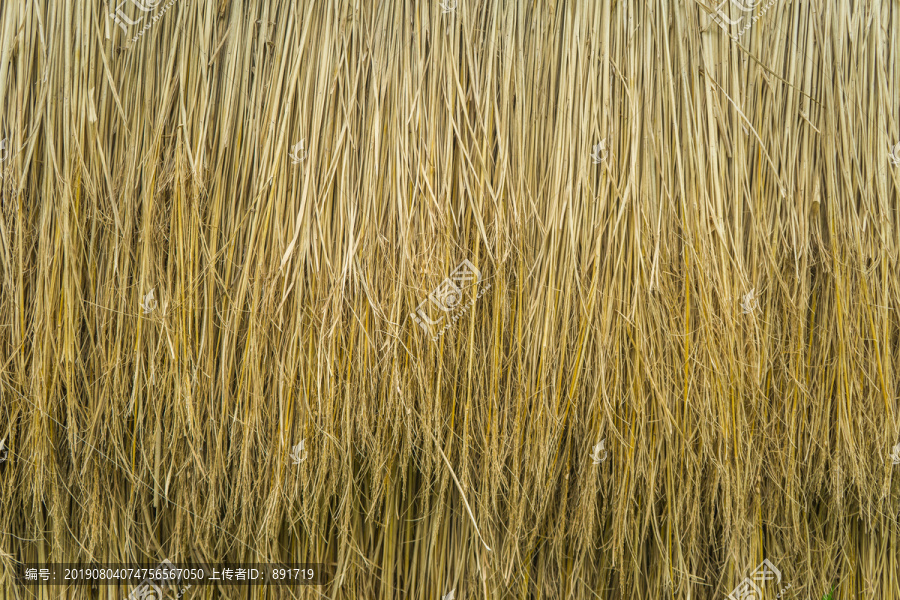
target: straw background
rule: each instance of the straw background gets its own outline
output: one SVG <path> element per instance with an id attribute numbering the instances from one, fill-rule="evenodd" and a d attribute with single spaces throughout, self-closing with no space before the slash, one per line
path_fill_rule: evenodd
<path id="1" fill-rule="evenodd" d="M 0 432 L 9 456 L 0 466 L 0 599 L 35 597 L 11 580 L 16 562 L 288 561 L 328 563 L 336 575 L 330 585 L 302 589 L 297 597 L 346 599 L 531 598 L 586 600 L 722 599 L 765 558 L 782 570 L 787 598 L 818 600 L 834 585 L 834 598 L 900 600 L 900 470 L 888 456 L 900 439 L 900 171 L 888 154 L 900 140 L 900 5 L 894 0 L 754 3 L 756 19 L 738 41 L 710 20 L 712 4 L 683 0 L 462 1 L 445 13 L 437 0 L 177 0 L 132 44 L 146 19 L 125 33 L 107 16 L 116 7 L 96 0 L 2 0 L 0 7 L 0 137 L 8 141 L 0 203 Z M 465 258 L 477 266 L 489 288 L 435 343 L 409 315 Z M 289 598 L 285 589 L 194 587 L 185 598 Z M 130 587 L 43 588 L 37 598 L 124 598 Z M 603 439 L 609 458 L 594 466 L 590 451 Z M 302 439 L 308 458 L 295 466 L 288 455 Z M 145 315 L 140 305 L 152 289 L 159 305 Z M 306 157 L 294 165 L 289 154 L 302 139 Z M 122 9 L 133 21 L 143 14 L 127 1 Z M 741 304 L 751 290 L 758 301 L 745 313 Z M 603 161 L 590 157 L 603 139 Z"/>

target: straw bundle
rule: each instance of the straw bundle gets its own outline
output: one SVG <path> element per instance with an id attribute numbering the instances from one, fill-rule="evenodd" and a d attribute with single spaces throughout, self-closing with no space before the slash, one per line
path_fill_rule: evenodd
<path id="1" fill-rule="evenodd" d="M 328 585 L 300 589 L 300 598 L 409 598 L 722 599 L 766 559 L 780 571 L 765 597 L 816 598 L 900 600 L 900 469 L 889 456 L 900 438 L 900 209 L 899 26 L 896 2 L 598 2 L 247 0 L 102 3 L 98 0 L 10 0 L 0 5 L 0 168 L 3 172 L 0 229 L 0 435 L 9 456 L 0 466 L 0 598 L 25 597 L 12 575 L 20 562 L 319 562 L 334 573 Z M 289 598 L 286 589 L 193 587 L 187 598 Z M 123 598 L 130 587 L 40 588 L 39 598 Z"/>

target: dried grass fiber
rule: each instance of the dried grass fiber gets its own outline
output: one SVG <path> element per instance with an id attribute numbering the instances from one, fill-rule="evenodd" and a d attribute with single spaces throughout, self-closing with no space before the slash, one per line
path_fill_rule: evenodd
<path id="1" fill-rule="evenodd" d="M 10 455 L 0 469 L 0 599 L 30 597 L 10 580 L 15 561 L 315 561 L 328 563 L 337 575 L 330 585 L 303 589 L 300 597 L 346 599 L 530 598 L 580 600 L 723 599 L 764 557 L 780 568 L 793 598 L 900 600 L 900 469 L 887 457 L 900 438 L 900 170 L 889 154 L 900 138 L 900 24 L 896 0 L 755 3 L 739 40 L 711 21 L 715 5 L 696 1 L 514 1 L 177 0 L 135 41 L 106 16 L 116 7 L 96 0 L 2 0 L 0 10 L 0 138 L 5 139 L 0 226 L 0 434 Z M 484 294 L 433 343 L 409 315 L 466 258 L 482 272 Z M 288 598 L 281 588 L 203 589 L 188 598 Z M 44 588 L 39 598 L 124 598 L 125 588 Z M 295 466 L 288 454 L 303 439 L 307 459 Z M 595 466 L 589 454 L 602 439 L 608 459 Z"/>

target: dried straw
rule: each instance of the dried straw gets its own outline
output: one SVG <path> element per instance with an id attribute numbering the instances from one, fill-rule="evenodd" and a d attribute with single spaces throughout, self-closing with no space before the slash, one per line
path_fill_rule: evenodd
<path id="1" fill-rule="evenodd" d="M 121 10 L 137 24 L 126 32 L 107 16 L 117 8 L 95 0 L 13 0 L 0 4 L 0 138 L 8 141 L 0 203 L 0 434 L 9 453 L 0 470 L 0 598 L 26 597 L 11 575 L 18 562 L 233 561 L 325 562 L 335 575 L 327 586 L 302 588 L 297 598 L 454 598 L 722 599 L 765 558 L 780 569 L 788 598 L 819 598 L 834 585 L 834 598 L 900 599 L 900 469 L 888 457 L 900 437 L 900 205 L 900 170 L 888 154 L 900 139 L 900 19 L 892 2 L 786 2 L 720 5 L 739 24 L 727 32 L 712 20 L 717 5 L 703 2 L 546 2 L 281 0 L 175 1 L 156 22 L 127 1 Z M 466 258 L 484 277 L 465 291 L 466 312 L 434 342 L 409 315 Z M 284 589 L 195 587 L 187 598 L 288 598 Z M 37 598 L 89 598 L 88 589 L 41 588 Z M 100 588 L 101 598 L 123 598 L 129 587 Z"/>

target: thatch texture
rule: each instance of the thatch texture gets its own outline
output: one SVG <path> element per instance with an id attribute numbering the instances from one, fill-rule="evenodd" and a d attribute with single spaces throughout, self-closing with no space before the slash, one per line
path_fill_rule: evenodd
<path id="1" fill-rule="evenodd" d="M 722 5 L 736 24 L 728 33 L 710 18 L 716 7 L 697 2 L 525 1 L 180 0 L 141 11 L 126 1 L 121 10 L 137 25 L 121 27 L 106 15 L 117 8 L 95 0 L 3 0 L 0 6 L 0 136 L 6 140 L 0 230 L 0 436 L 9 452 L 0 472 L 0 598 L 25 597 L 10 579 L 15 562 L 236 561 L 325 562 L 337 573 L 332 584 L 302 590 L 309 599 L 494 598 L 721 600 L 765 558 L 781 570 L 787 598 L 818 600 L 834 585 L 834 598 L 900 600 L 900 468 L 888 456 L 900 439 L 900 169 L 890 153 L 900 139 L 900 22 L 897 1 L 749 2 Z M 410 315 L 466 259 L 483 275 L 466 288 L 457 320 L 426 302 L 424 316 L 447 327 L 435 342 Z M 48 588 L 40 598 L 89 598 L 89 591 Z M 283 597 L 284 589 L 251 588 L 253 600 Z M 219 590 L 192 588 L 186 598 L 218 598 Z M 125 586 L 95 597 L 122 599 Z"/>

